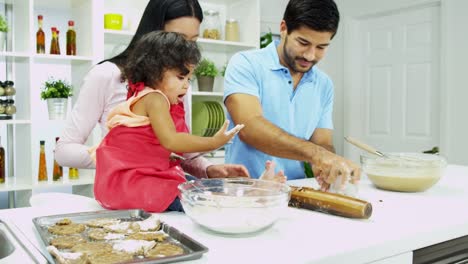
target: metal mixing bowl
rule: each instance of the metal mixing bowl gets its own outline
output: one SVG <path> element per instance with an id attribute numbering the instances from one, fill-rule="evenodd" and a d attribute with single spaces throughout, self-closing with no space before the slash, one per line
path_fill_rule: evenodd
<path id="1" fill-rule="evenodd" d="M 373 184 L 379 188 L 393 191 L 410 192 L 419 192 L 427 190 L 438 182 L 443 175 L 447 164 L 446 159 L 438 155 L 417 153 L 388 153 L 388 157 L 381 157 L 373 155 L 361 155 L 361 161 L 362 169 Z"/>
<path id="2" fill-rule="evenodd" d="M 280 183 L 247 178 L 231 178 L 229 179 L 209 179 L 190 181 L 179 185 L 181 202 L 186 214 L 196 223 L 205 228 L 215 232 L 234 235 L 239 234 L 246 234 L 261 231 L 273 225 L 278 218 L 284 214 L 284 210 L 288 205 L 290 197 L 290 186 Z"/>

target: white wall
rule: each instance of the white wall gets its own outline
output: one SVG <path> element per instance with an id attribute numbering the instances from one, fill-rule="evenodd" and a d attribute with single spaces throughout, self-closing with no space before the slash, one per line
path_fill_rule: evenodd
<path id="1" fill-rule="evenodd" d="M 270 31 L 274 34 L 279 34 L 279 25 L 282 18 L 286 6 L 289 0 L 260 0 L 261 9 L 261 28 L 260 32 L 268 32 Z"/>
<path id="2" fill-rule="evenodd" d="M 346 88 L 346 84 L 344 78 L 344 66 L 345 58 L 344 50 L 345 46 L 344 39 L 347 18 L 359 17 L 365 15 L 382 13 L 391 10 L 398 10 L 409 5 L 412 6 L 437 1 L 425 0 L 394 0 L 390 1 L 386 0 L 335 0 L 338 6 L 341 15 L 339 28 L 337 34 L 333 40 L 325 58 L 318 66 L 327 73 L 331 78 L 335 86 L 334 123 L 335 128 L 334 133 L 334 142 L 337 153 L 342 155 L 344 147 L 344 136 L 349 136 L 344 134 L 344 118 L 346 110 L 344 107 L 344 92 Z"/>
<path id="3" fill-rule="evenodd" d="M 468 112 L 468 103 L 467 105 L 468 91 L 466 73 L 468 57 L 468 35 L 465 30 L 468 20 L 466 13 L 468 9 L 468 1 L 464 0 L 394 0 L 390 1 L 384 0 L 336 0 L 342 17 L 342 21 L 337 39 L 333 43 L 333 49 L 343 50 L 346 44 L 343 38 L 344 21 L 348 18 L 354 18 L 366 15 L 398 10 L 402 8 L 432 3 L 440 3 L 441 15 L 441 52 L 442 56 L 441 75 L 441 124 L 440 128 L 441 140 L 440 148 L 442 155 L 446 156 L 450 164 L 468 165 L 468 156 L 466 152 L 468 148 L 468 140 L 466 136 L 468 132 L 468 122 L 465 116 Z M 342 76 L 343 72 L 344 57 L 338 51 L 335 57 L 330 50 L 328 59 L 321 68 L 332 69 L 331 75 L 335 85 L 337 101 L 335 107 L 335 122 L 338 134 L 340 133 L 339 128 L 344 127 L 338 123 L 343 121 L 343 107 L 338 101 L 343 95 L 346 85 Z M 338 147 L 343 145 L 343 139 L 336 138 Z"/>
<path id="4" fill-rule="evenodd" d="M 468 24 L 468 1 L 464 0 L 443 0 L 442 3 L 442 55 L 442 87 L 446 92 L 446 96 L 442 97 L 444 101 L 445 112 L 442 112 L 442 122 L 441 133 L 444 137 L 442 142 L 443 150 L 450 163 L 468 165 L 468 120 L 467 116 L 468 112 L 468 81 L 467 77 L 468 47 L 468 31 L 466 27 Z"/>

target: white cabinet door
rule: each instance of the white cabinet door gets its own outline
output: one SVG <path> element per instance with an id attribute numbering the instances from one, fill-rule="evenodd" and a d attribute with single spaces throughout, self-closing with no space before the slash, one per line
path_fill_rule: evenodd
<path id="1" fill-rule="evenodd" d="M 423 6 L 361 18 L 355 23 L 356 35 L 351 43 L 353 55 L 357 60 L 350 61 L 348 76 L 352 76 L 345 89 L 349 95 L 346 100 L 348 107 L 345 125 L 345 133 L 350 136 L 354 136 L 384 151 L 390 152 L 394 151 L 419 152 L 439 145 L 440 105 L 440 94 L 439 67 L 440 63 L 439 32 L 439 6 Z M 360 151 L 345 144 L 345 155 L 357 161 Z"/>

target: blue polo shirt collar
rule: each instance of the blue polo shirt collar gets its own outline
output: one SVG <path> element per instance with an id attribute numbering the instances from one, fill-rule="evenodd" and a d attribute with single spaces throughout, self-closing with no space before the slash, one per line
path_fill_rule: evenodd
<path id="1" fill-rule="evenodd" d="M 288 68 L 282 65 L 280 62 L 277 50 L 277 46 L 279 45 L 279 41 L 278 40 L 274 40 L 273 42 L 268 45 L 265 49 L 266 49 L 269 55 L 269 59 L 267 62 L 269 68 L 273 71 L 284 70 L 288 70 Z M 303 75 L 302 80 L 307 82 L 309 81 L 313 81 L 314 72 L 315 66 L 310 70 Z"/>

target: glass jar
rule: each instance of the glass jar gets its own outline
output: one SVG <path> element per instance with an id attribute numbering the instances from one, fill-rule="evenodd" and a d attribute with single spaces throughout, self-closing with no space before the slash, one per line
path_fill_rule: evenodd
<path id="1" fill-rule="evenodd" d="M 74 168 L 70 167 L 69 170 L 69 179 L 74 180 L 79 179 L 79 172 L 77 168 Z"/>
<path id="2" fill-rule="evenodd" d="M 5 94 L 5 86 L 4 82 L 1 82 L 0 80 L 0 96 L 4 96 Z"/>
<path id="3" fill-rule="evenodd" d="M 225 29 L 225 40 L 228 41 L 238 41 L 240 40 L 240 36 L 238 22 L 236 19 L 231 19 L 233 18 L 226 20 Z"/>
<path id="4" fill-rule="evenodd" d="M 4 95 L 7 96 L 12 96 L 16 94 L 16 89 L 14 87 L 14 82 L 12 81 L 5 81 L 4 84 Z"/>
<path id="5" fill-rule="evenodd" d="M 8 99 L 0 99 L 0 120 L 7 120 L 12 119 L 12 116 L 6 114 L 6 109 L 8 105 Z"/>
<path id="6" fill-rule="evenodd" d="M 4 100 L 0 99 L 0 115 L 1 115 L 5 114 L 6 108 L 6 101 L 8 100 Z"/>
<path id="7" fill-rule="evenodd" d="M 207 10 L 205 11 L 204 11 L 203 32 L 202 36 L 203 38 L 219 40 L 221 39 L 221 25 L 219 17 L 219 12 L 214 10 Z"/>
<path id="8" fill-rule="evenodd" d="M 16 106 L 14 105 L 14 101 L 13 99 L 9 99 L 5 101 L 7 101 L 7 103 L 5 109 L 5 114 L 9 115 L 10 116 L 11 116 L 16 113 Z"/>

